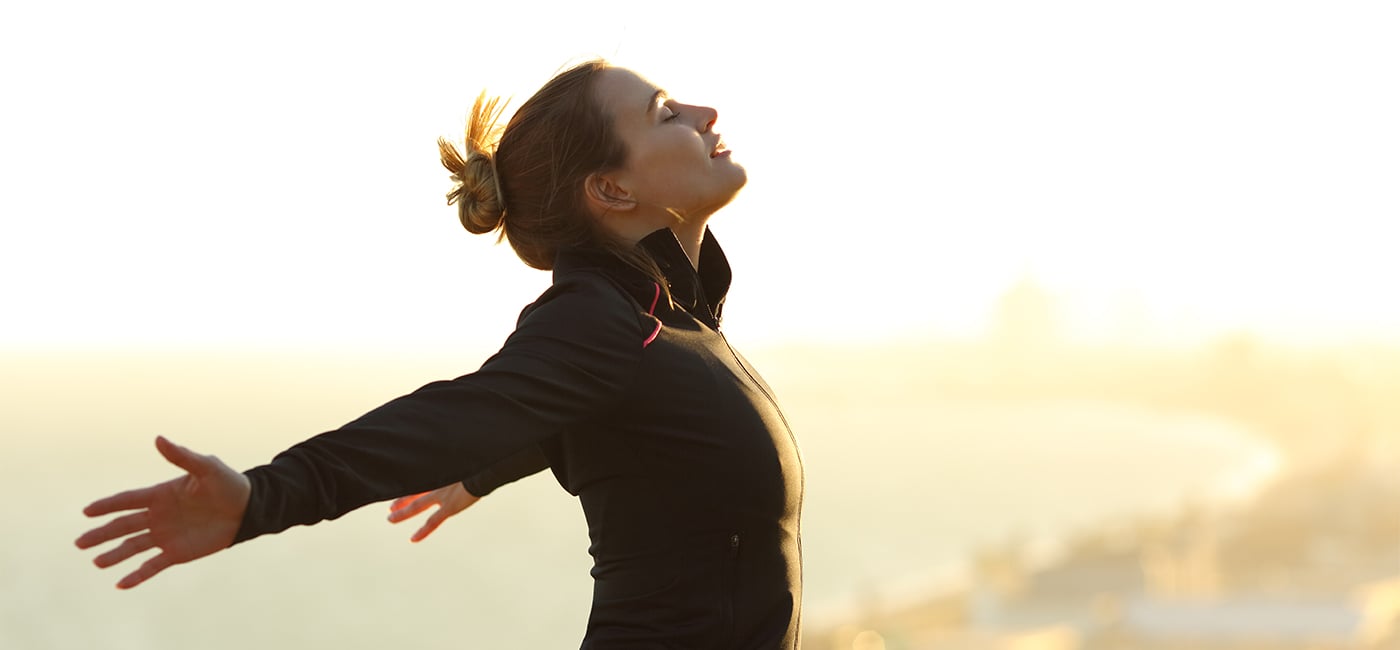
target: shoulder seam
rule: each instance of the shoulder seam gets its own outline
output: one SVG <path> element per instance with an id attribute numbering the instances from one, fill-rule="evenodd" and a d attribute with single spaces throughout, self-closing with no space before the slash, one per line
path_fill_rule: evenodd
<path id="1" fill-rule="evenodd" d="M 636 298 L 622 286 L 612 277 L 598 269 L 586 268 L 571 271 L 560 279 L 564 280 L 577 276 L 589 276 L 590 278 L 601 279 L 609 285 L 629 303 L 635 307 L 638 330 L 644 337 L 650 333 L 650 327 L 644 306 L 637 302 Z M 556 286 L 562 283 L 556 281 Z"/>

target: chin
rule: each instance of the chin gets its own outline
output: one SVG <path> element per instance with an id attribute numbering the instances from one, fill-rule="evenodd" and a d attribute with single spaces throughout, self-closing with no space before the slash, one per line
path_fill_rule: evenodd
<path id="1" fill-rule="evenodd" d="M 731 203 L 748 181 L 745 169 L 735 164 L 733 170 L 725 174 L 723 181 L 711 185 L 707 190 L 694 198 L 699 199 L 692 208 L 682 211 L 687 214 L 709 216 Z"/>
<path id="2" fill-rule="evenodd" d="M 714 203 L 714 207 L 706 211 L 711 214 L 718 211 L 731 203 L 736 198 L 743 186 L 743 182 L 732 188 L 732 191 L 727 192 Z"/>
<path id="3" fill-rule="evenodd" d="M 747 172 L 745 168 L 737 163 L 732 163 L 733 170 L 732 193 L 735 194 L 747 184 Z"/>

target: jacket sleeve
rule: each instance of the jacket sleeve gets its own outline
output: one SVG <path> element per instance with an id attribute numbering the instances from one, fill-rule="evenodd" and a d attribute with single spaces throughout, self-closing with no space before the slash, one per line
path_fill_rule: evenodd
<path id="1" fill-rule="evenodd" d="M 270 463 L 245 471 L 252 485 L 250 501 L 234 543 L 298 525 L 333 519 L 368 503 L 434 489 L 475 475 L 550 436 L 601 415 L 621 401 L 635 375 L 645 336 L 636 305 L 606 278 L 589 272 L 559 280 L 540 297 L 499 351 L 476 372 L 448 381 L 437 381 L 375 409 L 340 428 L 308 439 L 277 455 Z"/>
<path id="2" fill-rule="evenodd" d="M 549 467 L 549 461 L 538 445 L 532 445 L 461 481 L 467 492 L 477 497 L 484 497 L 499 487 L 539 472 Z"/>

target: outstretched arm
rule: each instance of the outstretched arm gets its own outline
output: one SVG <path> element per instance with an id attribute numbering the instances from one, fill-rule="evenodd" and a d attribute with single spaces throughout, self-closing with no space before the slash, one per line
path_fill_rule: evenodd
<path id="1" fill-rule="evenodd" d="M 213 456 L 201 455 L 158 436 L 155 447 L 168 461 L 186 471 L 184 476 L 144 488 L 125 491 L 93 502 L 83 510 L 89 518 L 131 510 L 137 510 L 86 532 L 75 541 L 79 548 L 86 549 L 129 535 L 121 544 L 95 558 L 94 563 L 101 568 L 110 567 L 151 548 L 159 548 L 161 552 L 118 581 L 117 588 L 127 589 L 138 585 L 171 566 L 187 562 L 218 552 L 232 544 L 249 500 L 250 486 L 248 479 Z"/>
<path id="2" fill-rule="evenodd" d="M 266 464 L 239 474 L 212 456 L 202 456 L 159 437 L 156 445 L 165 458 L 188 472 L 181 478 L 101 499 L 84 509 L 88 516 L 135 510 L 79 537 L 78 547 L 87 548 L 132 534 L 115 549 L 96 558 L 99 567 L 111 566 L 153 547 L 162 551 L 120 581 L 118 587 L 131 588 L 173 565 L 197 559 L 254 537 L 338 517 L 365 504 L 449 485 L 490 468 L 494 463 L 599 414 L 621 400 L 640 360 L 645 335 L 634 301 L 603 276 L 581 273 L 559 281 L 528 310 L 503 348 L 476 372 L 450 381 L 434 382 L 382 406 L 344 426 L 293 446 Z"/>
<path id="3" fill-rule="evenodd" d="M 502 349 L 475 372 L 450 381 L 434 382 L 388 403 L 343 426 L 293 446 L 266 464 L 244 472 L 251 484 L 251 498 L 233 543 L 340 516 L 362 505 L 438 489 L 473 476 L 520 451 L 609 411 L 623 400 L 640 364 L 646 334 L 636 302 L 604 276 L 587 271 L 560 278 L 524 315 Z"/>

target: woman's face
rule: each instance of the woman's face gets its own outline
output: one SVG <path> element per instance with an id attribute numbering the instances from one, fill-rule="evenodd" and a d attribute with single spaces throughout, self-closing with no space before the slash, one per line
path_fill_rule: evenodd
<path id="1" fill-rule="evenodd" d="M 732 159 L 719 134 L 713 130 L 717 115 L 713 108 L 684 104 L 672 99 L 662 90 L 636 73 L 622 68 L 610 68 L 601 72 L 595 88 L 604 111 L 613 118 L 615 130 L 627 148 L 627 160 L 623 168 L 612 175 L 616 183 L 636 201 L 640 216 L 658 219 L 658 228 L 675 223 L 667 209 L 678 211 L 687 221 L 694 219 L 701 221 L 731 201 L 747 180 L 745 169 Z"/>

